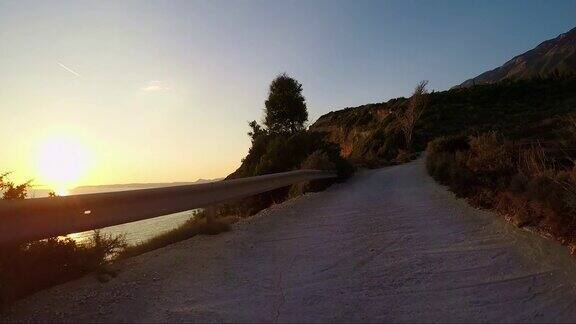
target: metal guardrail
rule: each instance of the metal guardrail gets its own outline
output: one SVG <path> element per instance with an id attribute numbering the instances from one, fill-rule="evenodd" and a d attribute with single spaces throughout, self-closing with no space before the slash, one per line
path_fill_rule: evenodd
<path id="1" fill-rule="evenodd" d="M 300 170 L 246 178 L 219 181 L 210 183 L 92 194 L 87 194 L 19 200 L 0 201 L 0 243 L 24 242 L 116 225 L 203 207 L 213 204 L 243 198 L 300 182 L 337 177 L 333 172 L 314 170 Z"/>

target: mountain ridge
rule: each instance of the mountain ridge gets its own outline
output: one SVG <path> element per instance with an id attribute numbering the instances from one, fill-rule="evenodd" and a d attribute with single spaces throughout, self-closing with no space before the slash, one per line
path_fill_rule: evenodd
<path id="1" fill-rule="evenodd" d="M 143 188 L 152 188 L 161 187 L 176 186 L 185 185 L 198 184 L 212 182 L 221 180 L 224 178 L 217 178 L 215 179 L 199 179 L 195 181 L 174 182 L 170 182 L 136 183 L 116 184 L 94 185 L 88 185 L 75 187 L 73 190 L 101 189 L 105 189 L 110 188 L 110 189 L 119 188 L 136 188 L 134 189 Z"/>
<path id="2" fill-rule="evenodd" d="M 534 48 L 514 57 L 502 65 L 465 81 L 453 88 L 464 88 L 480 84 L 493 83 L 508 79 L 523 79 L 540 76 L 545 76 L 553 74 L 576 73 L 576 27 L 555 37 L 544 41 Z"/>

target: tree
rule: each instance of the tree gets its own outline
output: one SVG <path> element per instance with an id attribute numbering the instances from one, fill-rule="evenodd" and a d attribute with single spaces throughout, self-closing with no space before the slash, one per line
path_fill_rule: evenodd
<path id="1" fill-rule="evenodd" d="M 416 124 L 422 115 L 428 103 L 428 98 L 427 96 L 428 92 L 426 88 L 428 81 L 425 80 L 420 82 L 416 87 L 412 95 L 409 99 L 406 108 L 398 114 L 398 121 L 402 132 L 404 136 L 407 150 L 411 150 L 414 130 Z"/>
<path id="2" fill-rule="evenodd" d="M 261 126 L 254 120 L 250 122 L 249 125 L 251 129 L 248 133 L 248 134 L 254 144 L 254 142 L 260 135 L 266 134 L 266 130 L 261 127 Z"/>
<path id="3" fill-rule="evenodd" d="M 304 128 L 304 123 L 308 120 L 308 115 L 306 107 L 305 99 L 302 94 L 302 85 L 294 79 L 284 73 L 277 76 L 272 82 L 269 89 L 268 98 L 265 103 L 265 117 L 264 124 L 271 133 L 294 133 Z"/>
<path id="4" fill-rule="evenodd" d="M 21 199 L 25 199 L 27 196 L 27 191 L 30 186 L 30 181 L 17 185 L 16 185 L 11 181 L 7 181 L 6 179 L 9 173 L 5 173 L 0 175 L 0 191 L 3 191 L 2 199 L 6 200 Z"/>

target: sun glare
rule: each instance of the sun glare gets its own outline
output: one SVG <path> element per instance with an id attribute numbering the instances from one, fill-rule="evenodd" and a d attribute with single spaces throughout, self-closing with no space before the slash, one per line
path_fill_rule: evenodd
<path id="1" fill-rule="evenodd" d="M 67 195 L 69 189 L 76 185 L 78 181 L 87 171 L 89 162 L 87 149 L 81 142 L 72 137 L 55 137 L 44 140 L 39 146 L 37 163 L 40 180 L 58 195 Z"/>

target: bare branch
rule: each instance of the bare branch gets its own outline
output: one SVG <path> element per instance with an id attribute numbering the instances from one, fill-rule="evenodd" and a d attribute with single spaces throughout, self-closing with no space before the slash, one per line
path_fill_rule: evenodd
<path id="1" fill-rule="evenodd" d="M 414 128 L 416 124 L 421 117 L 428 103 L 428 98 L 427 96 L 428 92 L 426 88 L 428 80 L 422 81 L 416 86 L 412 95 L 408 101 L 407 106 L 404 110 L 398 114 L 398 121 L 403 134 L 404 135 L 407 149 L 410 150 L 412 144 Z"/>

